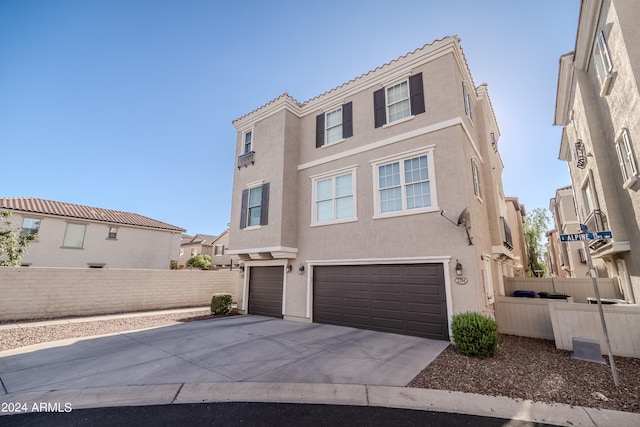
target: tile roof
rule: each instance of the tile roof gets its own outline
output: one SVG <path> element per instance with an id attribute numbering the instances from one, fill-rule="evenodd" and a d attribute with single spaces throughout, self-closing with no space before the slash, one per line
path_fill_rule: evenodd
<path id="1" fill-rule="evenodd" d="M 5 209 L 24 212 L 57 216 L 69 218 L 74 218 L 116 224 L 129 225 L 149 228 L 183 232 L 187 230 L 182 228 L 133 213 L 86 206 L 62 202 L 46 200 L 32 197 L 26 197 L 24 198 L 0 198 L 0 209 Z"/>

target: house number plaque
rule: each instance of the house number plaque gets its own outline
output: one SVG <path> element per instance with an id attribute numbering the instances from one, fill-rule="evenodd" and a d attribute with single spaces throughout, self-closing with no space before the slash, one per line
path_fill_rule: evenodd
<path id="1" fill-rule="evenodd" d="M 465 277 L 457 277 L 456 276 L 455 281 L 458 285 L 466 285 L 468 283 L 468 279 Z"/>

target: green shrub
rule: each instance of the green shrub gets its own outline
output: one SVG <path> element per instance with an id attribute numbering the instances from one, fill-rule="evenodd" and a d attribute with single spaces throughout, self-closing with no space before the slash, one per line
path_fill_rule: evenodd
<path id="1" fill-rule="evenodd" d="M 230 313 L 232 308 L 232 295 L 228 293 L 217 293 L 213 295 L 211 302 L 211 313 L 215 315 L 220 314 L 225 315 Z"/>
<path id="2" fill-rule="evenodd" d="M 467 356 L 471 356 L 479 358 L 485 358 L 493 356 L 497 348 L 498 340 L 497 325 L 495 321 L 478 313 L 470 312 L 453 315 L 451 326 L 454 344 L 460 353 Z"/>

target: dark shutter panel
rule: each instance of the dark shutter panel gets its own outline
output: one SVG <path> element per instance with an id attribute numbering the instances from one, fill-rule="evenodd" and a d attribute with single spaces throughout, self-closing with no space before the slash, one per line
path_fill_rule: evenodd
<path id="1" fill-rule="evenodd" d="M 384 88 L 374 92 L 374 109 L 375 127 L 377 128 L 383 126 L 386 122 L 386 111 L 385 92 Z"/>
<path id="2" fill-rule="evenodd" d="M 353 129 L 352 106 L 352 101 L 342 106 L 342 112 L 343 122 L 342 126 L 343 138 L 348 138 L 353 136 Z"/>
<path id="3" fill-rule="evenodd" d="M 409 78 L 410 101 L 411 105 L 411 114 L 414 115 L 420 114 L 425 112 L 425 104 L 423 86 L 422 73 L 417 73 L 419 74 L 413 75 Z"/>
<path id="4" fill-rule="evenodd" d="M 261 212 L 260 225 L 268 225 L 269 196 L 269 189 L 270 183 L 266 183 L 262 185 L 261 208 Z"/>
<path id="5" fill-rule="evenodd" d="M 316 118 L 316 148 L 318 148 L 324 145 L 325 125 L 325 115 L 324 113 L 319 115 Z"/>
<path id="6" fill-rule="evenodd" d="M 247 222 L 247 214 L 248 202 L 249 190 L 245 189 L 242 193 L 241 207 L 240 224 L 240 229 L 242 229 L 246 228 Z"/>

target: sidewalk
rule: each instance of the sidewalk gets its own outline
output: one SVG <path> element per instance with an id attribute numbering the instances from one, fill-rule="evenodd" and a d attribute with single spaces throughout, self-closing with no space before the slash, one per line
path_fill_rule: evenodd
<path id="1" fill-rule="evenodd" d="M 90 343 L 88 338 L 68 340 L 0 352 L 0 366 L 5 358 L 4 374 L 0 368 L 0 402 L 4 409 L 0 415 L 6 415 L 19 404 L 29 412 L 43 407 L 48 410 L 65 409 L 215 402 L 264 402 L 367 406 L 422 410 L 483 416 L 567 426 L 640 426 L 640 414 L 534 402 L 507 398 L 457 392 L 386 385 L 344 384 L 339 376 L 327 376 L 333 383 L 304 381 L 305 377 L 296 377 L 307 370 L 307 365 L 299 365 L 287 358 L 265 375 L 278 381 L 294 378 L 297 382 L 257 382 L 251 379 L 224 378 L 210 382 L 199 371 L 190 376 L 185 374 L 194 366 L 233 376 L 229 367 L 237 362 L 242 365 L 240 371 L 252 368 L 248 361 L 238 359 L 238 354 L 246 354 L 247 348 L 237 343 L 243 334 L 254 335 L 259 332 L 265 342 L 271 333 L 274 338 L 268 342 L 286 346 L 267 356 L 269 363 L 289 355 L 293 351 L 308 352 L 311 358 L 326 353 L 310 345 L 309 333 L 313 333 L 313 342 L 330 341 L 329 355 L 333 364 L 314 359 L 315 372 L 310 375 L 331 372 L 364 364 L 390 360 L 391 355 L 372 345 L 374 336 L 383 347 L 394 347 L 383 341 L 387 335 L 358 330 L 344 332 L 345 328 L 337 329 L 341 334 L 331 335 L 334 331 L 317 324 L 299 324 L 271 319 L 256 319 L 249 316 L 240 316 L 230 321 L 222 320 L 221 329 L 230 331 L 225 336 L 222 330 L 215 337 L 205 323 L 158 332 L 163 335 L 151 341 L 152 330 L 139 334 L 128 332 L 112 338 L 108 346 L 101 340 L 101 353 L 114 351 L 113 344 L 121 341 L 120 353 L 113 353 L 127 359 L 132 355 L 126 352 L 136 341 L 140 348 L 136 353 L 138 360 L 120 360 L 131 365 L 122 383 L 109 383 L 118 372 L 115 367 L 104 367 L 100 360 L 86 360 L 91 353 L 83 353 L 73 360 L 74 354 Z M 4 325 L 0 328 L 17 327 L 22 328 L 45 325 L 94 321 L 117 318 L 199 310 L 199 308 L 146 313 L 124 314 Z M 72 369 L 77 378 L 66 388 L 55 382 L 22 391 L 8 392 L 16 380 L 23 384 L 27 375 L 42 381 L 42 375 L 51 375 L 55 381 L 65 381 L 63 369 Z M 225 365 L 205 365 L 213 359 L 220 360 L 220 353 L 208 349 L 212 342 L 236 340 Z M 351 352 L 339 353 L 347 340 L 360 342 L 365 346 Z M 394 352 L 400 355 L 399 363 L 406 364 L 411 351 L 395 347 Z M 53 362 L 47 349 L 70 355 Z M 82 372 L 82 364 L 92 364 L 89 371 Z M 157 375 L 170 372 L 169 380 L 164 380 Z M 37 363 L 25 364 L 28 358 L 41 359 Z M 400 365 L 385 362 L 384 367 L 392 368 Z M 178 340 L 184 340 L 185 344 L 177 351 Z M 279 376 L 288 371 L 293 377 Z M 153 356 L 143 360 L 142 353 Z M 73 347 L 75 341 L 83 345 Z M 45 353 L 36 355 L 36 349 Z M 109 354 L 103 357 L 111 362 Z M 164 370 L 157 371 L 159 364 Z M 407 349 L 414 344 L 409 341 Z"/>

